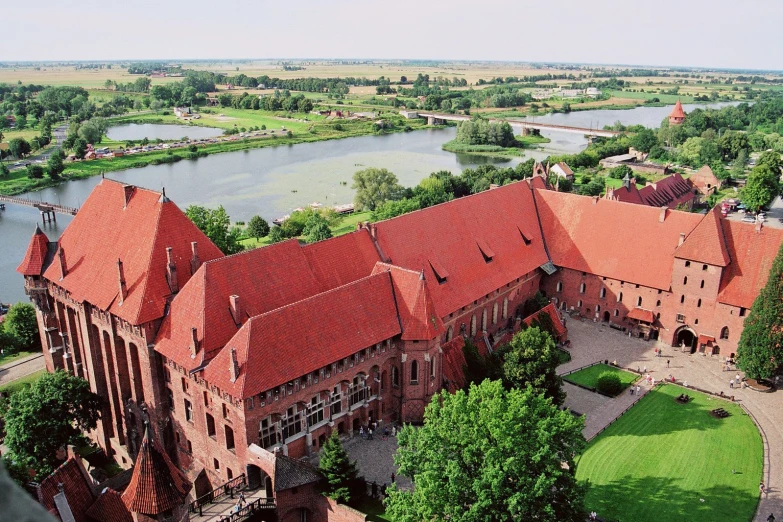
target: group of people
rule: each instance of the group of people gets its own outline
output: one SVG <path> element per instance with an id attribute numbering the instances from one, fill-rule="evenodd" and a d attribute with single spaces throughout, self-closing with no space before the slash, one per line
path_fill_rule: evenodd
<path id="1" fill-rule="evenodd" d="M 245 506 L 246 502 L 243 492 L 239 492 L 239 494 L 237 502 L 234 506 L 232 510 L 232 514 L 238 513 Z"/>
<path id="2" fill-rule="evenodd" d="M 747 388 L 747 383 L 743 380 L 741 378 L 739 373 L 737 373 L 735 379 L 731 379 L 729 383 L 731 388 L 732 390 L 735 386 L 736 385 L 738 389 L 739 388 Z"/>
<path id="3" fill-rule="evenodd" d="M 378 433 L 378 421 L 374 421 L 366 427 L 364 426 L 360 426 L 359 433 L 363 439 L 370 440 L 374 440 L 374 435 Z M 396 436 L 397 432 L 396 426 L 392 425 L 391 429 L 387 426 L 382 429 L 381 436 L 382 440 L 386 440 L 390 436 Z"/>

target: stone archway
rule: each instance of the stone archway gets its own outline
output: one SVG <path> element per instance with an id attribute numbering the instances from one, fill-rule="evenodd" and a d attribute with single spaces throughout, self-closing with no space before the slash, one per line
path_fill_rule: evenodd
<path id="1" fill-rule="evenodd" d="M 695 353 L 697 346 L 697 335 L 689 326 L 681 326 L 675 333 L 674 339 L 675 341 L 674 345 L 680 347 L 682 351 L 688 351 L 691 353 Z"/>
<path id="2" fill-rule="evenodd" d="M 610 317 L 611 315 L 609 311 L 604 311 L 603 314 L 603 320 L 604 322 L 608 322 L 610 321 Z"/>

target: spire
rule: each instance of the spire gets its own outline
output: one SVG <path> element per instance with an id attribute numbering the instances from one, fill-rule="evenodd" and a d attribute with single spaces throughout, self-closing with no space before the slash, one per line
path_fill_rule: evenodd
<path id="1" fill-rule="evenodd" d="M 192 485 L 186 477 L 173 463 L 159 445 L 152 437 L 151 432 L 147 423 L 129 485 L 122 495 L 122 500 L 130 512 L 152 516 L 156 516 L 170 510 L 183 507 Z"/>
<path id="2" fill-rule="evenodd" d="M 630 178 L 628 173 L 626 173 L 626 174 L 622 181 L 622 186 L 627 189 L 630 189 Z"/>

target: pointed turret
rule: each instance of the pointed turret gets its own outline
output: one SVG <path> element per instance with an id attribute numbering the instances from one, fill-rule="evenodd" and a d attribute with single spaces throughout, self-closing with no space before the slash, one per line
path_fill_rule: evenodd
<path id="1" fill-rule="evenodd" d="M 16 271 L 25 276 L 40 276 L 44 268 L 48 251 L 49 240 L 45 233 L 44 234 L 37 224 L 27 249 L 25 256 Z"/>
<path id="2" fill-rule="evenodd" d="M 678 125 L 683 123 L 686 116 L 682 105 L 679 98 L 669 116 L 669 123 L 672 124 Z"/>
<path id="3" fill-rule="evenodd" d="M 151 437 L 149 427 L 147 426 L 135 464 L 130 483 L 122 495 L 122 499 L 128 510 L 134 514 L 134 518 L 138 520 L 147 519 L 162 520 L 164 516 L 169 516 L 173 513 L 184 515 L 184 519 L 179 516 L 175 520 L 187 520 L 187 498 L 192 486 L 184 474 L 177 468 L 155 440 Z"/>

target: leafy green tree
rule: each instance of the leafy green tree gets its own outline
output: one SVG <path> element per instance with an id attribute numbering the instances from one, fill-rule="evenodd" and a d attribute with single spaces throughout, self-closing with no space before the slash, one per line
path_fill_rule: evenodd
<path id="1" fill-rule="evenodd" d="M 313 213 L 308 219 L 302 232 L 308 243 L 312 243 L 331 238 L 332 234 L 327 219 L 319 213 Z"/>
<path id="2" fill-rule="evenodd" d="M 755 379 L 762 378 L 769 379 L 783 368 L 783 246 L 781 246 L 771 268 L 767 283 L 755 300 L 745 321 L 737 351 L 737 365 L 750 377 Z"/>
<path id="3" fill-rule="evenodd" d="M 744 205 L 750 210 L 757 211 L 771 203 L 779 193 L 779 182 L 780 174 L 764 164 L 758 164 L 751 172 L 747 180 L 746 186 L 741 189 L 740 196 Z"/>
<path id="4" fill-rule="evenodd" d="M 461 390 L 453 394 L 443 391 L 436 395 L 425 411 L 423 428 L 403 427 L 398 434 L 399 448 L 395 458 L 400 474 L 413 479 L 414 489 L 403 490 L 391 485 L 386 501 L 387 513 L 398 522 L 444 521 L 457 522 L 493 521 L 502 522 L 533 520 L 545 522 L 581 522 L 585 520 L 584 489 L 575 479 L 576 459 L 586 445 L 582 434 L 583 420 L 563 411 L 532 389 L 506 391 L 500 382 L 486 380 L 480 384 L 471 386 L 467 393 Z"/>
<path id="5" fill-rule="evenodd" d="M 6 164 L 1 162 L 0 163 L 0 177 L 7 177 L 10 175 L 10 171 Z"/>
<path id="6" fill-rule="evenodd" d="M 625 165 L 621 165 L 610 169 L 609 174 L 608 174 L 610 178 L 617 179 L 623 179 L 627 175 L 630 177 L 634 177 L 633 170 L 629 166 Z"/>
<path id="7" fill-rule="evenodd" d="M 84 139 L 80 138 L 76 138 L 73 142 L 73 151 L 75 156 L 79 159 L 83 159 L 87 151 L 87 143 Z"/>
<path id="8" fill-rule="evenodd" d="M 549 333 L 538 327 L 532 326 L 517 333 L 513 338 L 510 344 L 510 349 L 505 353 L 504 370 L 504 380 L 510 387 L 521 388 L 530 386 L 552 399 L 554 404 L 561 405 L 566 397 L 562 389 L 562 381 L 555 371 L 559 362 L 554 340 Z"/>
<path id="9" fill-rule="evenodd" d="M 249 221 L 248 226 L 248 234 L 255 239 L 259 239 L 268 235 L 270 231 L 270 227 L 268 222 L 264 219 L 257 215 L 252 217 Z"/>
<path id="10" fill-rule="evenodd" d="M 637 150 L 647 153 L 649 153 L 654 146 L 658 145 L 658 139 L 654 131 L 647 128 L 643 128 L 632 136 L 631 135 L 630 142 L 631 146 Z"/>
<path id="11" fill-rule="evenodd" d="M 275 226 L 270 228 L 271 229 L 268 235 L 270 242 L 274 244 L 282 241 L 288 238 L 280 226 Z"/>
<path id="12" fill-rule="evenodd" d="M 405 198 L 398 200 L 389 200 L 379 205 L 372 211 L 371 216 L 372 221 L 379 221 L 388 219 L 420 209 L 421 207 L 418 199 L 414 198 Z"/>
<path id="13" fill-rule="evenodd" d="M 323 445 L 319 463 L 319 469 L 326 479 L 322 493 L 335 501 L 344 503 L 357 498 L 361 495 L 361 484 L 355 462 L 351 461 L 340 440 L 336 430 L 331 435 Z"/>
<path id="14" fill-rule="evenodd" d="M 47 171 L 49 175 L 52 179 L 59 179 L 61 175 L 65 168 L 63 163 L 64 155 L 60 149 L 56 149 L 50 156 L 47 163 Z"/>
<path id="15" fill-rule="evenodd" d="M 80 125 L 78 132 L 78 135 L 89 144 L 97 144 L 101 142 L 108 126 L 103 118 L 94 118 Z"/>
<path id="16" fill-rule="evenodd" d="M 379 205 L 389 200 L 394 200 L 401 199 L 404 189 L 398 182 L 397 177 L 391 172 L 386 169 L 380 169 L 371 167 L 354 173 L 352 188 L 356 190 L 354 201 L 355 206 L 359 209 L 372 211 Z"/>
<path id="17" fill-rule="evenodd" d="M 421 209 L 438 204 L 446 202 L 453 199 L 453 195 L 448 191 L 446 182 L 444 180 L 430 176 L 422 180 L 413 191 L 415 196 L 419 201 Z"/>
<path id="18" fill-rule="evenodd" d="M 23 138 L 13 138 L 8 143 L 8 149 L 11 155 L 17 158 L 21 158 L 30 153 L 32 149 L 29 143 Z"/>
<path id="19" fill-rule="evenodd" d="M 35 470 L 41 477 L 49 474 L 58 465 L 57 452 L 63 445 L 76 442 L 81 436 L 82 431 L 93 430 L 97 425 L 102 399 L 90 390 L 90 384 L 85 380 L 61 370 L 52 374 L 46 373 L 29 388 L 14 393 L 10 398 L 8 410 L 5 417 L 6 427 L 5 443 L 8 447 L 13 459 Z"/>
<path id="20" fill-rule="evenodd" d="M 748 161 L 748 157 L 747 152 L 743 150 L 740 152 L 732 163 L 731 173 L 731 177 L 735 178 L 739 178 L 743 176 L 745 171 L 746 166 Z"/>
<path id="21" fill-rule="evenodd" d="M 622 383 L 620 377 L 615 372 L 607 371 L 600 374 L 596 382 L 596 390 L 602 394 L 614 397 L 622 391 Z"/>
<path id="22" fill-rule="evenodd" d="M 36 164 L 28 165 L 26 169 L 28 178 L 33 179 L 42 179 L 44 176 L 44 170 L 42 166 Z"/>
<path id="23" fill-rule="evenodd" d="M 240 231 L 235 227 L 230 227 L 230 218 L 221 204 L 217 209 L 209 209 L 205 207 L 196 205 L 190 205 L 184 212 L 192 222 L 226 255 L 234 254 L 243 250 L 243 246 L 239 242 Z"/>
<path id="24" fill-rule="evenodd" d="M 757 165 L 764 165 L 768 166 L 771 170 L 779 174 L 782 166 L 783 168 L 783 162 L 780 153 L 773 151 L 764 151 L 760 156 L 757 162 Z"/>
<path id="25" fill-rule="evenodd" d="M 40 348 L 40 340 L 37 319 L 35 309 L 32 304 L 19 302 L 11 306 L 4 321 L 4 331 L 14 338 L 20 348 L 28 350 L 35 350 Z"/>

